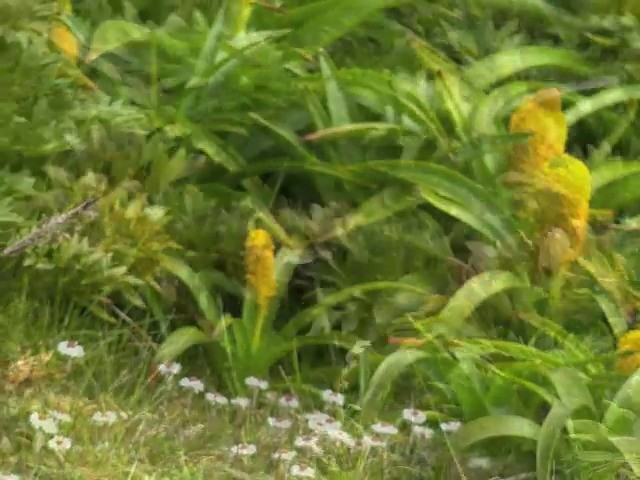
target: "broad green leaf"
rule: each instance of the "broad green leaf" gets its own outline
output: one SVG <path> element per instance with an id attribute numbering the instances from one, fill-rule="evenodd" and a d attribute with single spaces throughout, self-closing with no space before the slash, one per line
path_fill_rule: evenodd
<path id="1" fill-rule="evenodd" d="M 487 9 L 498 12 L 502 11 L 514 18 L 520 18 L 540 21 L 545 22 L 557 22 L 566 27 L 584 27 L 580 22 L 581 18 L 571 14 L 567 11 L 561 8 L 556 7 L 553 2 L 542 0 L 478 0 L 478 4 Z"/>
<path id="2" fill-rule="evenodd" d="M 545 419 L 540 429 L 537 446 L 536 457 L 536 470 L 537 480 L 551 480 L 555 477 L 552 471 L 556 446 L 567 421 L 570 417 L 572 411 L 569 407 L 558 401 L 556 401 L 552 406 Z"/>
<path id="3" fill-rule="evenodd" d="M 561 68 L 581 74 L 588 74 L 593 70 L 585 61 L 581 55 L 574 50 L 564 49 L 556 47 L 536 46 L 525 46 L 498 52 L 475 62 L 465 69 L 464 76 L 467 82 L 482 90 L 504 79 L 528 69 L 540 67 L 552 67 Z"/>
<path id="4" fill-rule="evenodd" d="M 592 172 L 592 203 L 594 207 L 617 209 L 623 207 L 633 204 L 640 198 L 640 161 L 629 161 L 627 162 L 607 162 L 596 167 Z"/>
<path id="5" fill-rule="evenodd" d="M 564 113 L 567 121 L 567 125 L 571 126 L 583 118 L 597 111 L 619 103 L 624 103 L 630 100 L 636 100 L 640 99 L 640 85 L 630 85 L 606 89 L 590 97 L 581 99 Z"/>
<path id="6" fill-rule="evenodd" d="M 520 416 L 512 415 L 493 415 L 479 418 L 466 423 L 452 436 L 452 441 L 457 447 L 462 449 L 467 448 L 479 442 L 489 439 L 494 439 L 500 437 L 517 437 L 529 439 L 537 441 L 540 430 L 540 426 L 535 422 L 531 420 Z"/>
<path id="7" fill-rule="evenodd" d="M 583 375 L 578 371 L 572 368 L 566 367 L 562 367 L 550 373 L 549 376 L 558 394 L 560 400 L 573 411 L 586 406 L 595 412 L 595 405 L 590 392 L 587 386 Z"/>
<path id="8" fill-rule="evenodd" d="M 309 308 L 301 310 L 293 317 L 289 321 L 282 331 L 282 336 L 286 338 L 292 337 L 304 327 L 312 322 L 315 318 L 338 304 L 348 301 L 365 293 L 374 291 L 395 290 L 404 290 L 421 294 L 426 294 L 425 290 L 408 283 L 387 281 L 379 281 L 359 284 L 348 287 L 325 297 L 317 304 Z"/>
<path id="9" fill-rule="evenodd" d="M 636 370 L 625 382 L 615 395 L 611 402 L 612 403 L 605 413 L 603 422 L 609 429 L 616 422 L 616 418 L 619 414 L 621 409 L 630 410 L 636 414 L 640 413 L 640 370 Z"/>
<path id="10" fill-rule="evenodd" d="M 349 113 L 346 99 L 335 77 L 334 71 L 335 69 L 327 55 L 322 52 L 319 59 L 321 73 L 324 80 L 327 105 L 331 120 L 331 127 L 338 127 L 347 125 L 352 123 Z"/>
<path id="11" fill-rule="evenodd" d="M 431 324 L 436 332 L 454 331 L 462 327 L 465 321 L 481 304 L 494 295 L 507 290 L 517 288 L 526 288 L 527 284 L 511 272 L 503 271 L 488 271 L 478 274 L 470 279 L 460 288 L 454 294 L 443 309 L 437 316 Z"/>
<path id="12" fill-rule="evenodd" d="M 88 53 L 86 57 L 86 62 L 91 62 L 104 53 L 110 52 L 130 42 L 141 41 L 148 39 L 152 33 L 150 29 L 142 25 L 122 20 L 107 20 L 99 25 L 93 35 L 91 45 Z"/>
<path id="13" fill-rule="evenodd" d="M 378 161 L 367 164 L 371 167 L 403 179 L 416 185 L 420 193 L 429 203 L 470 226 L 505 250 L 512 251 L 516 248 L 516 227 L 513 219 L 505 210 L 504 206 L 497 201 L 495 196 L 482 186 L 474 182 L 455 171 L 442 166 L 423 162 L 395 161 Z"/>
<path id="14" fill-rule="evenodd" d="M 161 262 L 162 267 L 182 281 L 187 286 L 194 297 L 201 311 L 208 322 L 213 325 L 217 325 L 220 319 L 220 310 L 218 304 L 211 295 L 197 273 L 188 265 L 179 259 L 167 256 L 163 256 Z"/>
<path id="15" fill-rule="evenodd" d="M 376 417 L 379 412 L 380 407 L 384 401 L 392 382 L 412 364 L 426 357 L 426 353 L 422 351 L 413 349 L 401 349 L 386 357 L 374 372 L 360 406 L 362 410 L 362 422 L 366 422 Z"/>
<path id="16" fill-rule="evenodd" d="M 634 474 L 640 476 L 640 441 L 636 436 L 630 437 L 611 436 L 609 439 L 621 453 Z"/>
<path id="17" fill-rule="evenodd" d="M 615 337 L 618 338 L 628 330 L 628 326 L 625 313 L 610 297 L 605 294 L 593 294 L 595 299 L 604 313 L 608 323 Z"/>
<path id="18" fill-rule="evenodd" d="M 160 363 L 170 361 L 176 358 L 189 348 L 195 345 L 207 343 L 214 341 L 201 330 L 194 326 L 185 326 L 173 331 L 161 345 L 156 354 L 155 361 Z"/>

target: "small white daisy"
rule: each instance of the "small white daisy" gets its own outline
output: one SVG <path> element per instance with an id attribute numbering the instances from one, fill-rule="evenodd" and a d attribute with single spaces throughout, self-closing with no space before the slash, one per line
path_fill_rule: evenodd
<path id="1" fill-rule="evenodd" d="M 205 395 L 205 399 L 212 404 L 217 405 L 227 405 L 229 404 L 229 400 L 223 395 L 216 392 L 207 392 Z"/>
<path id="2" fill-rule="evenodd" d="M 325 432 L 330 439 L 337 441 L 341 443 L 350 448 L 355 447 L 356 443 L 355 439 L 347 432 L 341 429 L 337 429 L 333 430 L 328 430 Z"/>
<path id="3" fill-rule="evenodd" d="M 448 421 L 450 422 L 446 422 L 440 423 L 440 427 L 442 431 L 449 433 L 451 433 L 457 431 L 461 426 L 461 422 L 459 421 Z"/>
<path id="4" fill-rule="evenodd" d="M 304 478 L 315 478 L 315 471 L 312 467 L 308 466 L 303 466 L 295 464 L 291 466 L 289 471 L 289 475 L 293 477 Z"/>
<path id="5" fill-rule="evenodd" d="M 57 411 L 58 410 L 49 410 L 48 413 L 49 417 L 50 417 L 61 423 L 70 423 L 72 420 L 71 416 L 65 413 Z"/>
<path id="6" fill-rule="evenodd" d="M 398 433 L 397 428 L 393 425 L 389 423 L 385 422 L 379 422 L 372 425 L 371 428 L 375 433 L 382 435 L 394 435 Z"/>
<path id="7" fill-rule="evenodd" d="M 279 429 L 289 429 L 292 425 L 292 421 L 288 419 L 284 418 L 285 419 L 281 419 L 270 417 L 267 420 L 268 424 L 272 427 Z"/>
<path id="8" fill-rule="evenodd" d="M 363 446 L 369 448 L 374 448 L 385 447 L 386 445 L 386 441 L 374 435 L 364 435 L 361 441 Z"/>
<path id="9" fill-rule="evenodd" d="M 244 397 L 235 397 L 230 400 L 230 404 L 232 405 L 243 409 L 248 407 L 251 403 L 251 399 Z"/>
<path id="10" fill-rule="evenodd" d="M 165 362 L 157 366 L 157 372 L 166 377 L 170 377 L 179 374 L 182 369 L 181 363 L 176 362 Z"/>
<path id="11" fill-rule="evenodd" d="M 297 397 L 291 394 L 287 394 L 282 396 L 281 396 L 278 401 L 279 405 L 284 408 L 292 409 L 296 409 L 300 407 L 299 401 Z"/>
<path id="12" fill-rule="evenodd" d="M 250 388 L 256 390 L 267 390 L 269 386 L 269 385 L 268 381 L 259 379 L 255 377 L 251 376 L 245 379 L 245 384 Z"/>
<path id="13" fill-rule="evenodd" d="M 56 435 L 50 439 L 47 443 L 48 448 L 54 451 L 59 452 L 64 452 L 70 449 L 72 444 L 71 440 L 67 437 Z"/>
<path id="14" fill-rule="evenodd" d="M 335 404 L 339 406 L 343 406 L 345 401 L 344 395 L 340 393 L 328 389 L 322 391 L 322 397 L 325 402 L 331 404 Z"/>
<path id="15" fill-rule="evenodd" d="M 417 425 L 413 425 L 411 430 L 412 434 L 412 436 L 428 440 L 429 439 L 433 437 L 434 433 L 434 431 L 430 428 L 425 426 Z"/>
<path id="16" fill-rule="evenodd" d="M 339 430 L 341 427 L 341 422 L 336 420 L 332 418 L 327 418 L 329 419 L 319 421 L 317 420 L 308 420 L 308 427 L 312 430 L 319 432 L 326 432 Z"/>
<path id="17" fill-rule="evenodd" d="M 118 417 L 115 412 L 111 411 L 102 412 L 98 411 L 92 415 L 91 419 L 95 424 L 100 425 L 111 425 L 117 421 Z"/>
<path id="18" fill-rule="evenodd" d="M 314 436 L 299 436 L 295 438 L 294 445 L 295 447 L 303 449 L 308 449 L 313 451 L 316 453 L 321 453 L 322 449 L 318 445 L 318 438 Z"/>
<path id="19" fill-rule="evenodd" d="M 468 460 L 468 466 L 473 469 L 478 469 L 487 470 L 491 468 L 492 464 L 492 460 L 487 457 L 473 457 Z"/>
<path id="20" fill-rule="evenodd" d="M 426 420 L 426 414 L 420 410 L 407 408 L 403 410 L 402 415 L 403 419 L 407 421 L 412 424 L 419 425 L 423 424 Z"/>
<path id="21" fill-rule="evenodd" d="M 254 455 L 257 451 L 256 446 L 252 444 L 248 444 L 242 443 L 244 444 L 239 444 L 231 447 L 229 450 L 232 455 L 245 456 L 250 456 Z"/>
<path id="22" fill-rule="evenodd" d="M 36 412 L 32 412 L 29 417 L 29 421 L 32 426 L 37 430 L 41 430 L 48 434 L 54 435 L 58 433 L 58 423 L 55 418 L 47 416 L 42 416 Z"/>
<path id="23" fill-rule="evenodd" d="M 85 352 L 83 347 L 79 343 L 75 341 L 70 341 L 66 340 L 58 343 L 57 348 L 58 352 L 66 356 L 74 358 L 80 358 L 85 356 Z"/>
<path id="24" fill-rule="evenodd" d="M 304 414 L 304 418 L 309 421 L 320 422 L 324 422 L 329 420 L 333 418 L 332 417 L 324 412 L 315 411 L 310 413 Z"/>
<path id="25" fill-rule="evenodd" d="M 273 459 L 281 461 L 288 462 L 292 460 L 297 454 L 298 453 L 292 450 L 280 449 L 273 454 Z"/>
<path id="26" fill-rule="evenodd" d="M 202 381 L 196 377 L 184 377 L 179 381 L 179 385 L 187 390 L 191 390 L 196 393 L 200 393 L 204 391 L 205 387 Z"/>
<path id="27" fill-rule="evenodd" d="M 0 480 L 20 480 L 20 476 L 15 474 L 0 474 Z"/>

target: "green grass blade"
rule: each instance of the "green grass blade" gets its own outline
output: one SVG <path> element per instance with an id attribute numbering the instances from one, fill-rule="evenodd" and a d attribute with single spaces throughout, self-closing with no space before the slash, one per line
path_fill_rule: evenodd
<path id="1" fill-rule="evenodd" d="M 640 476 L 640 442 L 636 436 L 630 437 L 626 437 L 610 436 L 609 440 L 620 452 L 635 475 Z"/>
<path id="2" fill-rule="evenodd" d="M 618 162 L 606 163 L 596 167 L 592 172 L 592 205 L 597 208 L 620 208 L 635 203 L 640 197 L 640 162 L 634 161 L 632 162 Z"/>
<path id="3" fill-rule="evenodd" d="M 556 390 L 561 401 L 573 411 L 577 410 L 583 407 L 587 407 L 595 412 L 595 405 L 592 397 L 583 375 L 575 369 L 567 367 L 562 367 L 548 374 Z"/>
<path id="4" fill-rule="evenodd" d="M 539 67 L 551 67 L 560 68 L 584 75 L 591 73 L 592 69 L 576 51 L 562 48 L 541 46 L 525 46 L 499 52 L 488 56 L 474 63 L 465 69 L 464 76 L 467 82 L 479 89 L 485 89 L 498 82 L 526 70 Z"/>
<path id="5" fill-rule="evenodd" d="M 633 412 L 637 415 L 640 411 L 640 370 L 638 370 L 628 378 L 613 398 L 609 407 L 606 411 L 603 418 L 603 422 L 610 430 L 616 422 L 617 418 L 622 410 L 628 410 Z"/>
<path id="6" fill-rule="evenodd" d="M 540 426 L 535 422 L 527 418 L 515 415 L 494 415 L 479 418 L 464 424 L 452 437 L 453 444 L 460 449 L 464 449 L 488 439 L 494 439 L 500 437 L 518 437 L 537 441 L 540 431 Z"/>
<path id="7" fill-rule="evenodd" d="M 553 466 L 555 449 L 567 421 L 570 417 L 572 410 L 561 402 L 556 401 L 552 406 L 541 427 L 539 434 L 536 452 L 536 470 L 537 480 L 551 480 L 555 477 L 552 471 Z"/>
<path id="8" fill-rule="evenodd" d="M 86 57 L 86 62 L 91 62 L 103 54 L 117 49 L 130 42 L 147 40 L 151 36 L 152 32 L 149 28 L 135 23 L 122 20 L 107 20 L 99 25 L 93 35 L 90 47 Z"/>
<path id="9" fill-rule="evenodd" d="M 386 357 L 378 367 L 374 373 L 371 379 L 367 390 L 360 405 L 362 413 L 362 421 L 365 423 L 376 417 L 390 387 L 393 381 L 410 366 L 414 363 L 426 357 L 426 352 L 413 349 L 401 349 Z"/>
<path id="10" fill-rule="evenodd" d="M 625 103 L 631 100 L 636 100 L 640 99 L 640 85 L 631 85 L 607 89 L 596 94 L 590 97 L 583 98 L 577 102 L 564 113 L 569 126 L 573 125 L 583 118 L 605 108 L 621 103 Z"/>
<path id="11" fill-rule="evenodd" d="M 202 330 L 194 326 L 187 326 L 179 328 L 171 333 L 160 346 L 156 354 L 155 361 L 160 363 L 174 360 L 176 358 L 189 348 L 196 345 L 207 343 L 214 341 L 211 337 L 207 336 Z"/>

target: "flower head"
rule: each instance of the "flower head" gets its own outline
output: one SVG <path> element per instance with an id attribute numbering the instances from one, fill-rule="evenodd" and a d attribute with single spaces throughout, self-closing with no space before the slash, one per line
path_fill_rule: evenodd
<path id="1" fill-rule="evenodd" d="M 319 441 L 318 437 L 312 436 L 297 436 L 294 442 L 294 446 L 298 448 L 304 449 L 308 449 L 316 453 L 322 453 L 322 449 L 319 447 L 318 442 Z"/>
<path id="2" fill-rule="evenodd" d="M 245 379 L 245 384 L 250 388 L 256 390 L 267 390 L 269 386 L 269 385 L 268 381 L 259 379 L 255 377 L 251 376 Z"/>
<path id="3" fill-rule="evenodd" d="M 269 233 L 263 229 L 254 229 L 249 232 L 245 245 L 245 257 L 247 280 L 247 285 L 253 292 L 256 296 L 256 301 L 259 307 L 263 310 L 267 307 L 271 298 L 275 295 L 276 287 L 274 261 L 274 246 L 273 241 Z"/>
<path id="4" fill-rule="evenodd" d="M 232 405 L 243 409 L 248 407 L 251 403 L 250 399 L 246 397 L 235 397 L 230 400 L 230 404 Z"/>
<path id="5" fill-rule="evenodd" d="M 425 439 L 427 440 L 433 437 L 434 433 L 434 431 L 430 428 L 425 426 L 417 425 L 413 425 L 411 431 L 412 436 L 419 438 Z"/>
<path id="6" fill-rule="evenodd" d="M 316 471 L 312 467 L 308 466 L 303 466 L 295 464 L 291 466 L 289 471 L 289 475 L 293 477 L 302 478 L 315 478 Z"/>
<path id="7" fill-rule="evenodd" d="M 292 421 L 288 419 L 284 418 L 280 419 L 278 418 L 270 417 L 266 420 L 270 426 L 275 428 L 284 430 L 285 429 L 289 429 L 292 425 Z"/>
<path id="8" fill-rule="evenodd" d="M 205 395 L 205 399 L 212 404 L 217 405 L 227 405 L 229 404 L 229 400 L 223 395 L 216 392 L 207 392 Z"/>
<path id="9" fill-rule="evenodd" d="M 179 374 L 182 369 L 181 364 L 176 362 L 166 362 L 158 365 L 157 368 L 158 373 L 166 377 L 170 377 Z"/>
<path id="10" fill-rule="evenodd" d="M 325 431 L 326 435 L 331 439 L 336 441 L 350 448 L 355 447 L 356 443 L 355 439 L 347 432 L 339 428 L 335 429 L 330 429 Z"/>
<path id="11" fill-rule="evenodd" d="M 16 474 L 0 474 L 0 480 L 20 480 L 20 476 Z"/>
<path id="12" fill-rule="evenodd" d="M 295 409 L 299 408 L 300 405 L 297 397 L 291 394 L 288 394 L 281 396 L 278 401 L 279 405 L 284 408 Z"/>
<path id="13" fill-rule="evenodd" d="M 95 424 L 100 425 L 111 425 L 116 422 L 118 417 L 116 413 L 112 411 L 107 411 L 105 412 L 96 412 L 92 415 L 91 419 Z"/>
<path id="14" fill-rule="evenodd" d="M 640 329 L 633 329 L 622 335 L 618 341 L 618 353 L 621 354 L 616 363 L 616 369 L 620 372 L 626 374 L 630 374 L 636 371 L 640 366 Z"/>
<path id="15" fill-rule="evenodd" d="M 473 457 L 468 460 L 468 466 L 473 469 L 486 470 L 490 469 L 492 465 L 492 460 L 487 457 Z"/>
<path id="16" fill-rule="evenodd" d="M 58 343 L 57 348 L 58 352 L 66 356 L 73 358 L 80 358 L 85 356 L 85 352 L 83 347 L 79 343 L 75 341 L 70 341 L 66 340 Z"/>
<path id="17" fill-rule="evenodd" d="M 408 408 L 403 410 L 402 415 L 403 419 L 413 424 L 418 425 L 423 424 L 426 420 L 426 413 L 416 409 Z"/>
<path id="18" fill-rule="evenodd" d="M 60 423 L 70 423 L 72 420 L 71 416 L 66 413 L 57 411 L 58 410 L 49 410 L 48 413 L 49 417 L 53 418 L 54 419 Z"/>
<path id="19" fill-rule="evenodd" d="M 41 415 L 37 412 L 32 412 L 29 417 L 29 421 L 33 427 L 37 430 L 41 430 L 46 433 L 54 435 L 58 433 L 58 422 L 55 417 L 49 416 L 45 416 Z"/>
<path id="20" fill-rule="evenodd" d="M 452 433 L 458 430 L 461 426 L 461 422 L 457 421 L 450 421 L 448 422 L 440 423 L 440 427 L 442 431 L 449 433 Z"/>
<path id="21" fill-rule="evenodd" d="M 242 456 L 250 456 L 254 455 L 257 451 L 256 445 L 243 443 L 231 447 L 229 452 L 233 455 Z"/>
<path id="22" fill-rule="evenodd" d="M 329 404 L 335 404 L 339 406 L 343 406 L 345 399 L 343 394 L 335 392 L 329 389 L 327 389 L 322 391 L 322 397 L 325 402 Z"/>
<path id="23" fill-rule="evenodd" d="M 361 443 L 364 447 L 368 448 L 372 448 L 385 447 L 386 445 L 386 441 L 377 436 L 373 435 L 366 435 L 362 437 Z"/>
<path id="24" fill-rule="evenodd" d="M 372 425 L 371 428 L 374 432 L 380 435 L 394 435 L 398 433 L 398 429 L 393 425 L 389 423 L 385 422 L 379 422 Z"/>
<path id="25" fill-rule="evenodd" d="M 196 377 L 183 377 L 179 382 L 180 386 L 188 390 L 191 390 L 196 393 L 200 393 L 204 391 L 205 388 L 203 382 Z"/>
<path id="26" fill-rule="evenodd" d="M 276 460 L 288 462 L 292 460 L 297 454 L 298 453 L 292 450 L 280 449 L 274 453 L 272 457 Z"/>
<path id="27" fill-rule="evenodd" d="M 56 435 L 50 439 L 47 443 L 48 448 L 54 451 L 59 452 L 64 452 L 70 449 L 72 444 L 71 440 L 67 437 Z"/>

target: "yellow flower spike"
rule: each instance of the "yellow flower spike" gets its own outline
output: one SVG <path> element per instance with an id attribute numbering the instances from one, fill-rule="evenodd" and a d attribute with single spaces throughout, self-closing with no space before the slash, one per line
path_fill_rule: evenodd
<path id="1" fill-rule="evenodd" d="M 627 354 L 618 359 L 616 363 L 616 368 L 620 373 L 627 374 L 633 374 L 640 366 L 640 330 L 635 329 L 627 331 L 618 341 L 618 353 L 623 353 Z"/>
<path id="2" fill-rule="evenodd" d="M 79 46 L 78 41 L 73 34 L 65 24 L 57 20 L 55 20 L 50 32 L 49 37 L 51 41 L 57 48 L 60 51 L 68 58 L 73 65 L 76 65 L 79 52 Z"/>
<path id="3" fill-rule="evenodd" d="M 510 118 L 509 127 L 510 133 L 529 133 L 530 135 L 525 144 L 517 145 L 511 159 L 514 169 L 521 171 L 529 171 L 540 168 L 554 158 L 563 154 L 568 136 L 568 129 L 565 117 L 561 108 L 561 92 L 554 88 L 540 90 L 516 109 Z"/>
<path id="4" fill-rule="evenodd" d="M 245 257 L 247 280 L 247 285 L 254 293 L 256 297 L 256 301 L 262 312 L 265 311 L 271 298 L 275 295 L 276 288 L 274 262 L 274 246 L 273 241 L 269 233 L 263 229 L 254 229 L 249 232 L 245 245 Z"/>
<path id="5" fill-rule="evenodd" d="M 552 212 L 551 222 L 554 226 L 562 229 L 568 234 L 571 245 L 576 254 L 580 253 L 584 244 L 588 227 L 589 213 L 589 203 L 591 192 L 591 177 L 589 169 L 582 161 L 568 154 L 564 154 L 551 160 L 543 169 L 541 173 L 544 178 L 543 183 L 553 194 L 548 207 L 542 202 L 542 217 Z"/>

